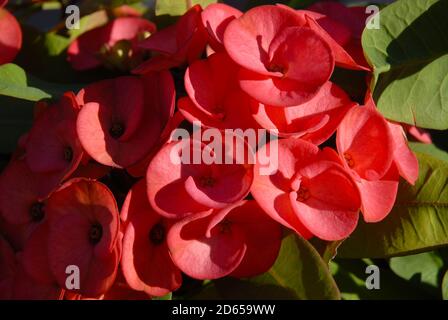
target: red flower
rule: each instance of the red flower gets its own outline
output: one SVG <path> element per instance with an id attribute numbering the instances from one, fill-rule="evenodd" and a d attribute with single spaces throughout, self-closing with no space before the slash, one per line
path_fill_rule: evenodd
<path id="1" fill-rule="evenodd" d="M 190 214 L 205 211 L 211 208 L 219 209 L 241 200 L 248 194 L 253 177 L 252 166 L 246 163 L 238 164 L 234 154 L 227 154 L 225 150 L 215 150 L 195 140 L 191 139 L 182 141 L 167 143 L 153 159 L 148 167 L 147 176 L 148 196 L 152 207 L 161 215 L 170 218 L 180 218 Z M 198 164 L 194 164 L 195 154 L 200 156 L 207 155 L 208 164 L 201 160 Z M 220 155 L 226 154 L 232 164 L 225 164 L 223 159 L 220 159 Z"/>
<path id="2" fill-rule="evenodd" d="M 9 299 L 12 289 L 14 282 L 14 277 L 16 269 L 16 259 L 15 254 L 13 250 L 7 241 L 0 235 L 0 300 Z"/>
<path id="3" fill-rule="evenodd" d="M 44 173 L 57 171 L 62 173 L 61 181 L 68 177 L 72 173 L 76 170 L 83 156 L 83 151 L 76 132 L 76 121 L 78 114 L 80 108 L 73 93 L 69 92 L 64 94 L 60 101 L 57 104 L 50 106 L 40 113 L 35 122 L 28 135 L 25 146 L 26 160 L 29 167 L 33 172 Z"/>
<path id="4" fill-rule="evenodd" d="M 308 28 L 306 19 L 285 7 L 267 5 L 254 8 L 229 24 L 224 35 L 224 44 L 228 53 L 233 60 L 244 68 L 240 72 L 239 77 L 241 88 L 250 95 L 262 103 L 275 106 L 292 106 L 301 104 L 313 98 L 317 93 L 319 89 L 331 76 L 335 63 L 331 48 L 318 32 Z"/>
<path id="5" fill-rule="evenodd" d="M 214 127 L 220 129 L 241 129 L 254 128 L 258 127 L 251 114 L 250 109 L 251 105 L 257 104 L 257 102 L 240 89 L 236 78 L 239 68 L 225 53 L 217 53 L 212 55 L 205 60 L 199 60 L 190 65 L 185 74 L 185 87 L 189 97 L 181 98 L 178 102 L 179 109 L 189 122 L 200 121 L 205 127 Z"/>
<path id="6" fill-rule="evenodd" d="M 365 7 L 348 7 L 338 2 L 327 1 L 315 3 L 307 9 L 311 10 L 308 14 L 315 19 L 318 24 L 336 40 L 338 44 L 342 46 L 347 52 L 356 62 L 360 66 L 368 69 L 370 68 L 364 57 L 363 50 L 361 44 L 361 36 L 366 24 L 368 16 Z M 314 11 L 321 14 L 317 14 L 313 12 Z"/>
<path id="7" fill-rule="evenodd" d="M 139 43 L 156 31 L 155 25 L 151 22 L 142 18 L 136 17 L 122 17 L 115 19 L 104 26 L 89 31 L 83 34 L 71 43 L 68 49 L 68 59 L 74 69 L 79 70 L 83 70 L 92 69 L 102 65 L 112 68 L 117 68 L 120 70 L 130 70 L 143 61 L 144 51 L 139 47 Z"/>
<path id="8" fill-rule="evenodd" d="M 238 277 L 249 277 L 268 271 L 275 261 L 279 251 L 281 242 L 281 227 L 269 218 L 258 206 L 255 201 L 240 201 L 224 209 L 208 212 L 199 213 L 188 217 L 174 224 L 168 235 L 168 244 L 174 261 L 181 270 L 191 277 L 199 279 L 215 279 L 230 275 Z"/>
<path id="9" fill-rule="evenodd" d="M 141 47 L 148 50 L 155 51 L 157 54 L 147 61 L 143 63 L 134 70 L 135 73 L 142 74 L 153 71 L 160 71 L 180 66 L 186 63 L 190 63 L 199 58 L 205 48 L 207 40 L 207 33 L 202 25 L 201 18 L 202 9 L 199 5 L 195 5 L 189 10 L 178 20 L 176 24 L 168 27 L 155 33 L 150 37 L 140 44 Z"/>
<path id="10" fill-rule="evenodd" d="M 140 180 L 130 191 L 125 201 L 121 214 L 121 218 L 125 226 L 123 244 L 123 253 L 121 262 L 124 276 L 127 282 L 132 289 L 144 292 L 151 296 L 163 296 L 179 288 L 182 282 L 182 277 L 180 271 L 172 262 L 166 241 L 166 237 L 171 223 L 154 212 L 149 204 L 146 192 L 146 184 L 144 180 Z"/>
<path id="11" fill-rule="evenodd" d="M 41 209 L 43 202 L 49 195 L 53 191 L 76 170 L 84 154 L 76 134 L 76 119 L 79 108 L 73 93 L 66 93 L 58 103 L 43 110 L 38 116 L 30 132 L 21 139 L 20 147 L 14 158 L 0 176 L 0 213 L 8 223 L 15 225 L 21 225 L 25 240 L 38 223 L 44 220 L 45 214 Z"/>
<path id="12" fill-rule="evenodd" d="M 110 290 L 109 290 L 100 298 L 103 300 L 149 300 L 150 298 L 145 292 L 133 290 L 134 289 L 130 288 L 121 272 L 119 272 L 115 281 Z"/>
<path id="13" fill-rule="evenodd" d="M 330 149 L 325 149 L 321 151 L 314 145 L 299 139 L 290 138 L 278 141 L 278 171 L 270 175 L 258 175 L 260 163 L 265 163 L 264 158 L 273 152 L 271 143 L 259 150 L 257 163 L 255 167 L 255 176 L 251 192 L 258 203 L 273 219 L 294 230 L 305 238 L 314 235 L 322 239 L 331 241 L 345 238 L 355 229 L 358 219 L 358 212 L 361 205 L 359 193 L 355 183 L 339 162 L 337 155 Z"/>
<path id="14" fill-rule="evenodd" d="M 215 3 L 207 6 L 204 10 L 201 15 L 203 27 L 207 30 L 209 38 L 209 43 L 215 52 L 221 52 L 225 51 L 223 43 L 225 31 L 230 22 L 239 17 L 244 13 L 228 5 L 219 3 Z"/>
<path id="15" fill-rule="evenodd" d="M 125 168 L 135 164 L 149 154 L 156 145 L 163 131 L 174 111 L 174 103 L 175 95 L 173 79 L 168 71 L 158 73 L 150 73 L 141 78 L 135 77 L 121 77 L 92 84 L 84 89 L 78 94 L 78 98 L 84 106 L 80 112 L 77 122 L 77 130 L 82 146 L 89 155 L 98 162 L 105 165 L 121 168 Z"/>
<path id="16" fill-rule="evenodd" d="M 391 210 L 395 202 L 398 187 L 399 173 L 413 185 L 418 176 L 418 164 L 417 160 L 406 144 L 404 133 L 401 127 L 387 122 L 374 106 L 373 101 L 370 97 L 364 107 L 353 107 L 346 116 L 338 129 L 337 138 L 338 151 L 346 168 L 350 170 L 356 181 L 359 188 L 362 200 L 362 211 L 364 218 L 367 222 L 376 222 L 384 219 Z"/>
<path id="17" fill-rule="evenodd" d="M 24 250 L 24 261 L 27 272 L 37 281 L 41 283 L 49 283 L 54 282 L 64 289 L 67 276 L 66 268 L 71 265 L 78 266 L 80 273 L 80 289 L 73 291 L 89 297 L 96 297 L 105 293 L 113 284 L 116 274 L 120 255 L 119 234 L 119 219 L 117 205 L 111 192 L 102 183 L 81 179 L 73 179 L 65 184 L 49 198 L 44 208 L 48 216 L 47 224 L 41 224 L 37 230 L 33 233 Z"/>
<path id="18" fill-rule="evenodd" d="M 19 51 L 22 45 L 22 32 L 19 24 L 15 17 L 5 9 L 1 8 L 6 4 L 7 0 L 0 4 L 0 31 L 1 29 L 0 38 L 0 65 L 12 62 L 15 58 Z"/>
<path id="19" fill-rule="evenodd" d="M 10 299 L 25 300 L 30 300 L 61 299 L 63 296 L 63 290 L 56 286 L 43 284 L 35 282 L 25 271 L 23 267 L 21 255 L 15 253 L 7 242 L 0 236 L 0 300 Z"/>
<path id="20" fill-rule="evenodd" d="M 41 221 L 43 217 L 38 209 L 40 201 L 44 200 L 50 191 L 56 187 L 58 182 L 54 183 L 45 175 L 34 174 L 28 167 L 25 161 L 14 160 L 5 168 L 0 177 L 0 212 L 7 222 L 15 224 L 25 224 L 34 221 Z M 44 189 L 47 191 L 43 194 L 40 191 Z M 47 187 L 47 182 L 50 185 Z"/>
<path id="21" fill-rule="evenodd" d="M 300 137 L 315 144 L 320 144 L 327 140 L 336 130 L 345 115 L 354 104 L 343 90 L 331 82 L 327 82 L 322 87 L 314 98 L 307 102 L 301 105 L 282 108 L 260 104 L 253 106 L 252 110 L 255 120 L 263 127 L 276 133 L 281 137 L 290 137 L 288 136 Z"/>

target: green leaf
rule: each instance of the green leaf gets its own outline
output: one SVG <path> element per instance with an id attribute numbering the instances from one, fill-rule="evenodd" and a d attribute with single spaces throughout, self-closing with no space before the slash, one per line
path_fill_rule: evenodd
<path id="1" fill-rule="evenodd" d="M 402 181 L 399 187 L 396 203 L 391 213 L 382 222 L 369 224 L 361 221 L 353 234 L 343 242 L 338 251 L 338 257 L 355 258 L 361 258 L 365 257 L 376 258 L 397 256 L 433 250 L 435 248 L 448 245 L 448 162 L 442 161 L 425 154 L 417 153 L 419 164 L 419 178 L 414 187 Z"/>
<path id="2" fill-rule="evenodd" d="M 160 297 L 153 297 L 152 300 L 172 300 L 172 293 L 168 293 L 167 295 Z"/>
<path id="3" fill-rule="evenodd" d="M 362 43 L 366 57 L 374 69 L 374 75 L 372 83 L 374 87 L 374 97 L 381 112 L 389 119 L 414 125 L 425 128 L 448 129 L 448 54 L 448 36 L 446 32 L 448 28 L 448 20 L 445 15 L 448 10 L 448 0 L 422 0 L 416 1 L 400 0 L 391 4 L 380 11 L 380 29 L 365 29 L 362 38 Z"/>
<path id="4" fill-rule="evenodd" d="M 438 148 L 433 144 L 427 144 L 416 142 L 409 142 L 410 147 L 414 152 L 418 152 L 426 154 L 434 157 L 440 160 L 447 161 L 448 163 L 448 153 Z"/>
<path id="5" fill-rule="evenodd" d="M 283 239 L 281 250 L 278 257 L 274 265 L 269 271 L 262 275 L 248 279 L 241 280 L 237 279 L 227 278 L 214 281 L 207 287 L 205 291 L 194 298 L 219 299 L 340 299 L 340 294 L 335 282 L 330 273 L 328 267 L 310 243 L 303 239 L 292 234 Z"/>
<path id="6" fill-rule="evenodd" d="M 47 93 L 37 88 L 32 87 L 28 86 L 28 81 L 27 76 L 24 70 L 18 66 L 14 64 L 7 64 L 0 66 L 0 95 L 3 95 L 17 98 L 32 101 L 36 101 L 40 100 L 44 98 L 50 98 L 51 96 Z"/>
<path id="7" fill-rule="evenodd" d="M 78 37 L 82 34 L 93 29 L 100 27 L 104 25 L 108 22 L 108 16 L 106 10 L 100 10 L 84 16 L 79 20 L 80 25 L 79 29 L 75 29 L 69 30 L 70 39 L 72 40 Z"/>
<path id="8" fill-rule="evenodd" d="M 438 288 L 441 281 L 441 271 L 444 265 L 443 259 L 439 256 L 437 252 L 433 251 L 434 252 L 427 252 L 408 256 L 391 258 L 389 264 L 394 273 L 413 284 L 414 286 L 423 288 L 427 291 L 437 295 L 439 292 Z"/>
<path id="9" fill-rule="evenodd" d="M 337 259 L 336 261 L 332 261 L 330 266 L 334 277 L 341 292 L 341 295 L 344 300 L 384 300 L 410 299 L 430 299 L 435 297 L 429 294 L 420 288 L 414 286 L 410 283 L 395 274 L 385 265 L 383 261 L 373 261 L 369 259 L 359 259 L 355 260 L 347 259 Z M 366 268 L 373 264 L 378 266 L 380 273 L 380 289 L 367 289 L 366 284 L 367 277 L 371 274 L 366 273 Z"/>
<path id="10" fill-rule="evenodd" d="M 180 16 L 184 14 L 188 9 L 197 4 L 201 5 L 204 9 L 210 4 L 218 2 L 217 0 L 156 0 L 156 4 L 155 11 L 156 16 L 168 15 L 169 16 Z"/>
<path id="11" fill-rule="evenodd" d="M 332 241 L 325 241 L 320 239 L 316 237 L 315 237 L 310 240 L 310 242 L 318 252 L 322 258 L 325 263 L 330 264 L 331 261 L 335 258 L 337 254 L 337 250 L 344 240 Z"/>
<path id="12" fill-rule="evenodd" d="M 442 282 L 442 296 L 444 300 L 448 300 L 448 271 L 447 271 L 444 276 Z"/>

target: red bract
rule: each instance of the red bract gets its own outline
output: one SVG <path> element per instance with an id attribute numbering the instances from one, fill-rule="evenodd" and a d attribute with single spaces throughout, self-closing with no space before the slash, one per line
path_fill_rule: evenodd
<path id="1" fill-rule="evenodd" d="M 225 53 L 216 53 L 204 60 L 197 61 L 190 65 L 185 74 L 185 87 L 189 97 L 181 98 L 178 102 L 179 109 L 182 113 L 190 122 L 199 121 L 206 127 L 214 127 L 220 129 L 235 129 L 239 128 L 244 129 L 258 127 L 252 117 L 250 110 L 251 105 L 257 104 L 257 102 L 240 89 L 236 78 L 239 68 Z"/>
<path id="2" fill-rule="evenodd" d="M 229 155 L 226 149 L 216 150 L 196 140 L 188 139 L 183 141 L 167 143 L 153 159 L 148 168 L 147 175 L 148 197 L 153 208 L 160 214 L 169 218 L 180 218 L 192 213 L 205 211 L 211 208 L 222 208 L 243 199 L 249 192 L 253 177 L 252 166 L 242 161 L 238 163 L 234 153 Z M 200 159 L 196 162 L 195 155 L 207 157 L 208 165 Z M 231 164 L 225 164 L 223 159 L 219 158 L 226 153 Z M 219 144 L 217 149 L 225 147 Z"/>
<path id="3" fill-rule="evenodd" d="M 207 30 L 209 37 L 209 43 L 215 52 L 220 52 L 225 51 L 223 43 L 225 31 L 230 22 L 239 17 L 244 13 L 228 5 L 219 3 L 215 3 L 207 6 L 204 10 L 201 15 L 203 27 Z"/>
<path id="4" fill-rule="evenodd" d="M 307 20 L 291 10 L 278 6 L 261 6 L 252 9 L 230 23 L 227 28 L 224 37 L 224 44 L 227 51 L 233 60 L 243 67 L 239 75 L 241 88 L 250 95 L 262 103 L 277 106 L 289 106 L 298 105 L 308 101 L 316 95 L 319 89 L 331 76 L 335 62 L 331 48 L 319 33 L 307 27 Z"/>
<path id="5" fill-rule="evenodd" d="M 362 199 L 362 211 L 364 218 L 367 222 L 375 222 L 384 218 L 390 211 L 395 201 L 398 185 L 398 175 L 396 171 L 389 174 L 386 179 L 382 179 L 391 169 L 393 158 L 393 143 L 392 136 L 387 123 L 383 117 L 374 109 L 366 107 L 354 107 L 346 116 L 338 129 L 337 138 L 337 143 L 338 151 L 346 167 L 353 173 L 358 184 Z"/>
<path id="6" fill-rule="evenodd" d="M 282 108 L 260 104 L 252 106 L 252 110 L 255 120 L 264 128 L 272 131 L 282 137 L 290 137 L 288 136 L 300 137 L 315 144 L 320 144 L 327 140 L 336 130 L 345 115 L 354 104 L 343 90 L 331 82 L 327 82 L 322 87 L 314 98 L 307 102 L 301 105 Z"/>
<path id="7" fill-rule="evenodd" d="M 101 298 L 104 300 L 149 300 L 150 298 L 145 292 L 141 291 L 137 291 L 130 288 L 121 272 L 119 272 L 115 281 L 110 290 L 105 293 Z"/>
<path id="8" fill-rule="evenodd" d="M 418 176 L 418 162 L 412 152 L 408 149 L 403 131 L 400 126 L 388 123 L 372 105 L 373 101 L 368 100 L 365 107 L 354 107 L 346 116 L 338 129 L 337 140 L 338 151 L 347 169 L 351 170 L 359 188 L 362 200 L 362 212 L 367 222 L 376 222 L 384 219 L 391 210 L 395 202 L 398 187 L 399 173 L 413 184 Z"/>
<path id="9" fill-rule="evenodd" d="M 151 22 L 142 18 L 136 17 L 121 17 L 110 22 L 106 25 L 89 31 L 83 34 L 70 44 L 68 51 L 68 59 L 74 69 L 79 70 L 93 69 L 101 65 L 122 70 L 128 70 L 138 65 L 143 59 L 144 51 L 139 47 L 139 43 L 156 31 L 155 25 Z"/>
<path id="10" fill-rule="evenodd" d="M 156 145 L 163 131 L 174 111 L 174 103 L 175 95 L 173 79 L 169 72 L 151 73 L 140 78 L 136 77 L 121 77 L 110 80 L 105 80 L 91 85 L 85 88 L 77 95 L 83 106 L 77 121 L 77 131 L 82 145 L 88 154 L 99 163 L 114 167 L 125 168 L 135 164 L 146 156 Z"/>
<path id="11" fill-rule="evenodd" d="M 427 144 L 432 144 L 432 138 L 430 133 L 424 129 L 413 126 L 402 124 L 403 127 L 411 137 L 420 142 Z"/>
<path id="12" fill-rule="evenodd" d="M 58 103 L 47 108 L 40 113 L 28 135 L 25 148 L 27 164 L 32 171 L 40 173 L 51 172 L 61 172 L 61 181 L 72 173 L 78 166 L 83 156 L 83 151 L 76 132 L 76 120 L 80 108 L 77 103 L 74 94 L 70 92 L 65 94 Z"/>
<path id="13" fill-rule="evenodd" d="M 17 225 L 27 225 L 31 226 L 40 223 L 45 217 L 45 213 L 41 210 L 45 199 L 53 190 L 57 188 L 60 182 L 60 178 L 59 174 L 43 174 L 33 173 L 28 167 L 25 160 L 14 160 L 5 168 L 0 177 L 0 213 L 7 222 Z"/>
<path id="14" fill-rule="evenodd" d="M 0 65 L 12 62 L 15 58 L 19 51 L 22 45 L 22 32 L 19 24 L 14 16 L 5 9 L 1 7 L 7 3 L 5 1 L 0 7 L 0 31 L 1 29 L 0 38 Z"/>
<path id="15" fill-rule="evenodd" d="M 11 294 L 14 280 L 14 276 L 16 268 L 16 261 L 15 254 L 13 250 L 7 241 L 0 235 L 0 300 L 9 299 Z"/>
<path id="16" fill-rule="evenodd" d="M 325 31 L 327 31 L 347 52 L 361 67 L 369 68 L 364 56 L 361 44 L 361 36 L 366 24 L 367 20 L 366 8 L 362 7 L 348 7 L 338 2 L 327 1 L 315 3 L 307 9 L 323 14 L 321 15 L 311 12 L 309 13 Z"/>
<path id="17" fill-rule="evenodd" d="M 155 51 L 157 54 L 147 61 L 143 63 L 133 71 L 136 73 L 143 74 L 148 72 L 164 70 L 182 65 L 186 63 L 190 63 L 199 58 L 205 48 L 207 40 L 207 33 L 202 25 L 201 16 L 202 9 L 199 5 L 195 5 L 182 16 L 175 25 L 170 26 L 153 34 L 153 35 L 140 44 L 141 47 L 148 50 Z"/>
<path id="18" fill-rule="evenodd" d="M 279 225 L 266 216 L 254 201 L 238 202 L 227 208 L 211 212 L 199 213 L 186 218 L 174 224 L 168 235 L 168 244 L 174 261 L 181 270 L 191 277 L 199 279 L 216 279 L 230 274 L 237 277 L 249 277 L 265 272 L 272 266 L 279 252 L 281 240 L 281 230 Z"/>
<path id="19" fill-rule="evenodd" d="M 16 255 L 8 243 L 0 236 L 0 300 L 9 299 L 32 300 L 57 299 L 61 299 L 64 291 L 56 286 L 43 284 L 38 283 L 31 279 L 24 269 L 22 262 L 22 258 L 19 253 Z"/>
<path id="20" fill-rule="evenodd" d="M 45 211 L 48 216 L 47 225 L 43 224 L 33 234 L 25 249 L 26 270 L 31 271 L 31 276 L 42 283 L 54 281 L 64 288 L 67 276 L 66 269 L 70 265 L 78 266 L 80 273 L 80 289 L 73 291 L 89 297 L 96 297 L 106 292 L 114 282 L 120 255 L 119 236 L 119 219 L 117 205 L 111 192 L 102 183 L 81 179 L 74 179 L 65 184 L 49 198 L 45 206 Z"/>
<path id="21" fill-rule="evenodd" d="M 339 162 L 331 149 L 325 149 L 321 151 L 314 145 L 299 139 L 290 138 L 278 141 L 278 171 L 270 175 L 259 175 L 259 163 L 265 163 L 265 157 L 269 157 L 273 147 L 272 142 L 257 152 L 257 163 L 255 167 L 255 176 L 251 192 L 258 203 L 272 218 L 307 238 L 313 235 L 325 240 L 339 240 L 349 236 L 356 226 L 358 219 L 358 212 L 361 205 L 359 193 L 355 183 Z"/>
<path id="22" fill-rule="evenodd" d="M 179 288 L 182 282 L 182 277 L 180 271 L 174 264 L 171 259 L 166 241 L 166 235 L 170 227 L 171 223 L 157 214 L 150 206 L 147 198 L 145 181 L 141 180 L 130 191 L 125 201 L 121 214 L 121 218 L 125 226 L 123 243 L 122 268 L 124 276 L 127 282 L 132 289 L 145 292 L 151 296 L 162 296 Z"/>
<path id="23" fill-rule="evenodd" d="M 404 131 L 401 125 L 389 122 L 389 128 L 392 134 L 393 141 L 393 145 L 394 153 L 393 160 L 401 176 L 411 184 L 413 185 L 418 178 L 418 161 L 414 153 L 410 149 L 407 143 L 406 136 Z"/>

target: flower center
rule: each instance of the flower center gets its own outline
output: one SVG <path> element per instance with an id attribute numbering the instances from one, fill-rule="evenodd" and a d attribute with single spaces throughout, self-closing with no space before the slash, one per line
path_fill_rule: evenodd
<path id="1" fill-rule="evenodd" d="M 44 208 L 44 204 L 39 202 L 37 202 L 33 204 L 30 209 L 30 214 L 32 221 L 37 222 L 42 221 L 45 215 Z"/>
<path id="2" fill-rule="evenodd" d="M 205 176 L 200 178 L 200 185 L 203 187 L 213 187 L 216 181 L 213 177 L 209 176 Z"/>
<path id="3" fill-rule="evenodd" d="M 149 236 L 151 243 L 155 245 L 159 245 L 163 243 L 165 241 L 166 231 L 164 226 L 162 223 L 158 223 L 154 225 L 150 231 Z"/>
<path id="4" fill-rule="evenodd" d="M 304 187 L 301 186 L 297 192 L 297 200 L 301 202 L 304 202 L 310 198 L 310 194 L 308 188 Z"/>
<path id="5" fill-rule="evenodd" d="M 223 233 L 230 233 L 231 231 L 232 222 L 230 220 L 226 219 L 225 219 L 219 223 L 220 232 Z"/>
<path id="6" fill-rule="evenodd" d="M 218 106 L 212 110 L 212 112 L 219 121 L 224 121 L 226 117 L 225 111 L 222 107 Z"/>
<path id="7" fill-rule="evenodd" d="M 121 123 L 113 123 L 111 127 L 110 128 L 109 132 L 112 138 L 117 139 L 121 137 L 124 133 L 125 129 L 124 130 L 124 125 Z"/>
<path id="8" fill-rule="evenodd" d="M 95 223 L 90 227 L 89 234 L 89 240 L 92 244 L 96 244 L 99 243 L 102 237 L 103 231 L 101 224 L 97 223 Z"/>
<path id="9" fill-rule="evenodd" d="M 144 30 L 146 31 L 142 31 L 137 34 L 137 37 L 138 41 L 142 41 L 145 40 L 151 36 L 151 32 Z"/>
<path id="10" fill-rule="evenodd" d="M 355 164 L 354 160 L 351 154 L 350 154 L 346 152 L 347 153 L 343 153 L 345 154 L 343 155 L 346 162 L 350 168 L 353 168 Z"/>
<path id="11" fill-rule="evenodd" d="M 64 158 L 67 162 L 71 162 L 73 158 L 73 152 L 72 148 L 68 146 L 64 148 Z"/>
<path id="12" fill-rule="evenodd" d="M 268 66 L 267 70 L 271 72 L 278 72 L 284 74 L 285 74 L 286 68 L 280 65 L 274 64 L 272 64 Z"/>

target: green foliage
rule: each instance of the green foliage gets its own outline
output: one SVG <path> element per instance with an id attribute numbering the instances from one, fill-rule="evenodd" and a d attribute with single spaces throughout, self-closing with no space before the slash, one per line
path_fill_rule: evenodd
<path id="1" fill-rule="evenodd" d="M 179 16 L 185 13 L 188 9 L 197 4 L 201 5 L 204 9 L 210 4 L 218 2 L 217 0 L 156 0 L 155 12 L 156 16 L 168 15 L 171 16 Z"/>
<path id="2" fill-rule="evenodd" d="M 357 260 L 343 259 L 338 259 L 335 261 L 331 262 L 331 269 L 338 286 L 341 292 L 341 295 L 344 300 L 373 300 L 377 299 L 384 300 L 411 299 L 428 299 L 435 297 L 420 287 L 414 286 L 409 282 L 394 274 L 383 260 L 375 261 L 368 259 Z M 366 289 L 366 279 L 370 275 L 366 273 L 366 268 L 373 264 L 378 265 L 380 273 L 380 289 Z"/>
<path id="3" fill-rule="evenodd" d="M 417 152 L 429 155 L 434 157 L 440 160 L 447 161 L 448 163 L 448 153 L 438 148 L 433 144 L 427 144 L 415 142 L 410 142 L 409 145 L 414 152 Z"/>
<path id="4" fill-rule="evenodd" d="M 372 257 L 377 258 L 403 255 L 432 250 L 434 248 L 448 245 L 448 163 L 425 154 L 417 153 L 419 164 L 419 178 L 414 187 L 405 182 L 400 183 L 397 199 L 393 210 L 382 222 L 371 224 L 360 222 L 356 230 L 339 248 L 339 253 L 341 257 L 355 258 Z"/>
<path id="5" fill-rule="evenodd" d="M 393 271 L 396 274 L 402 278 L 409 281 L 409 283 L 424 289 L 428 292 L 440 298 L 440 294 L 438 289 L 440 286 L 443 274 L 441 274 L 444 264 L 442 257 L 436 252 L 426 252 L 423 253 L 401 257 L 395 257 L 390 259 L 390 267 Z"/>
<path id="6" fill-rule="evenodd" d="M 210 283 L 202 293 L 194 298 L 223 299 L 340 299 L 340 294 L 327 266 L 318 253 L 306 240 L 291 234 L 283 239 L 280 253 L 274 265 L 269 271 L 262 275 L 248 279 L 241 280 L 229 278 L 221 279 Z"/>
<path id="7" fill-rule="evenodd" d="M 443 277 L 442 286 L 442 296 L 444 300 L 448 300 L 448 270 Z"/>
<path id="8" fill-rule="evenodd" d="M 40 100 L 44 98 L 48 98 L 51 96 L 49 94 L 37 88 L 31 87 L 28 85 L 28 81 L 27 76 L 24 70 L 20 67 L 14 64 L 7 64 L 0 66 L 0 95 L 3 95 L 22 99 L 32 101 L 36 101 Z"/>
<path id="9" fill-rule="evenodd" d="M 380 11 L 380 29 L 365 29 L 362 39 L 363 48 L 368 60 L 374 69 L 374 75 L 372 83 L 374 89 L 374 97 L 381 112 L 389 119 L 419 126 L 424 128 L 443 129 L 448 129 L 448 83 L 447 79 L 448 69 L 448 38 L 446 34 L 448 27 L 448 21 L 445 14 L 448 10 L 448 0 L 422 0 L 416 1 L 400 0 L 391 4 Z"/>

